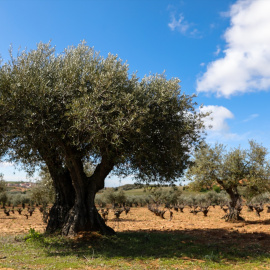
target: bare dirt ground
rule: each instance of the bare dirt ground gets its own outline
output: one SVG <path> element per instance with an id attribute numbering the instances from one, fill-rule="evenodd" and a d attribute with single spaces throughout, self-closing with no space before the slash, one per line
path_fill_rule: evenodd
<path id="1" fill-rule="evenodd" d="M 245 220 L 244 222 L 234 223 L 225 222 L 222 218 L 224 214 L 223 210 L 218 206 L 214 208 L 212 206 L 206 218 L 201 212 L 196 215 L 190 213 L 190 208 L 186 207 L 183 213 L 173 211 L 173 217 L 171 221 L 169 219 L 169 212 L 165 212 L 165 219 L 156 216 L 145 207 L 132 208 L 128 214 L 122 213 L 119 220 L 116 220 L 113 211 L 110 210 L 107 224 L 117 232 L 131 231 L 144 231 L 148 232 L 155 231 L 160 231 L 172 233 L 185 233 L 195 236 L 198 242 L 212 243 L 219 242 L 233 242 L 240 246 L 246 246 L 250 244 L 258 243 L 268 251 L 270 252 L 270 214 L 264 210 L 259 218 L 254 212 L 249 212 L 245 206 L 242 211 L 242 216 Z M 46 225 L 42 221 L 42 215 L 37 208 L 32 216 L 27 219 L 25 215 L 27 212 L 26 208 L 20 216 L 16 210 L 14 214 L 10 212 L 10 216 L 5 215 L 3 209 L 0 209 L 0 235 L 11 235 L 27 233 L 31 227 L 37 231 L 44 232 Z"/>
<path id="2" fill-rule="evenodd" d="M 203 213 L 199 213 L 196 215 L 190 213 L 190 208 L 186 207 L 183 213 L 173 211 L 173 219 L 169 221 L 169 212 L 165 212 L 165 219 L 162 219 L 151 212 L 146 208 L 132 208 L 129 214 L 122 213 L 120 221 L 116 221 L 110 212 L 108 224 L 116 231 L 161 231 L 171 233 L 182 233 L 190 235 L 194 237 L 196 242 L 212 245 L 217 243 L 222 244 L 231 244 L 239 247 L 240 248 L 248 248 L 254 245 L 257 245 L 266 252 L 270 252 L 270 213 L 266 212 L 265 208 L 260 217 L 257 216 L 255 212 L 249 212 L 246 206 L 242 211 L 242 216 L 245 220 L 244 222 L 230 223 L 221 218 L 226 214 L 218 205 L 215 208 L 211 207 L 207 217 L 204 217 Z"/>

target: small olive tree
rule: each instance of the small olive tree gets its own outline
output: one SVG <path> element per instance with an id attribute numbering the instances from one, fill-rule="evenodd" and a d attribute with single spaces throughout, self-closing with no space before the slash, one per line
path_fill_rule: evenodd
<path id="1" fill-rule="evenodd" d="M 6 183 L 4 179 L 3 178 L 3 174 L 0 174 L 0 193 L 6 191 Z"/>
<path id="2" fill-rule="evenodd" d="M 211 186 L 218 184 L 226 191 L 230 198 L 230 212 L 226 220 L 233 220 L 241 218 L 236 210 L 237 205 L 241 204 L 241 195 L 239 191 L 239 187 L 244 187 L 249 194 L 256 195 L 270 190 L 270 165 L 267 156 L 268 152 L 266 148 L 251 140 L 249 143 L 250 148 L 247 150 L 242 150 L 241 148 L 237 148 L 227 151 L 225 146 L 221 144 L 217 144 L 212 147 L 210 145 L 204 144 L 195 152 L 193 160 L 193 166 L 190 167 L 187 173 L 187 177 L 191 180 L 196 181 L 198 185 L 205 186 Z"/>
<path id="3" fill-rule="evenodd" d="M 0 204 L 1 202 L 4 208 L 5 206 L 5 205 L 7 202 L 8 198 L 6 192 L 6 187 L 7 189 L 6 183 L 3 178 L 3 174 L 0 174 Z"/>
<path id="4" fill-rule="evenodd" d="M 112 188 L 109 188 L 104 191 L 103 195 L 107 203 L 111 204 L 114 207 L 118 205 L 118 206 L 126 204 L 127 198 L 123 190 L 117 190 L 117 191 Z"/>
<path id="5" fill-rule="evenodd" d="M 49 172 L 48 173 L 48 168 L 43 166 L 39 174 L 40 178 L 36 183 L 34 187 L 31 190 L 31 201 L 32 201 L 40 205 L 46 206 L 50 203 L 53 203 L 55 199 L 55 190 L 53 185 L 53 181 Z"/>

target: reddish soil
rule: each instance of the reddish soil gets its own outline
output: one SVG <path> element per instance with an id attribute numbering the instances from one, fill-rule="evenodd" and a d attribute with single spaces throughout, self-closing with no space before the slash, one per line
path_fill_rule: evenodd
<path id="1" fill-rule="evenodd" d="M 261 213 L 261 217 L 258 217 L 255 212 L 249 212 L 245 206 L 241 213 L 245 220 L 245 222 L 234 223 L 226 222 L 221 218 L 225 215 L 224 211 L 218 206 L 214 208 L 211 206 L 207 217 L 204 217 L 203 213 L 199 212 L 197 215 L 191 214 L 189 206 L 184 209 L 184 213 L 173 211 L 173 217 L 170 222 L 170 219 L 168 210 L 164 215 L 165 219 L 162 219 L 151 212 L 146 208 L 131 208 L 131 211 L 127 215 L 123 212 L 120 217 L 120 222 L 116 221 L 112 211 L 110 211 L 108 225 L 112 227 L 116 231 L 158 231 L 158 230 L 165 231 L 180 231 L 185 230 L 189 231 L 194 230 L 204 230 L 211 229 L 209 230 L 220 229 L 230 231 L 236 231 L 242 233 L 251 233 L 258 232 L 265 233 L 270 235 L 270 213 L 266 213 L 266 209 Z"/>
<path id="2" fill-rule="evenodd" d="M 226 222 L 222 218 L 224 214 L 223 210 L 218 207 L 211 207 L 207 217 L 204 217 L 202 213 L 195 215 L 190 212 L 190 208 L 186 207 L 183 213 L 173 211 L 173 217 L 171 221 L 169 219 L 169 212 L 165 212 L 165 219 L 156 216 L 146 208 L 137 207 L 139 208 L 132 208 L 128 214 L 122 213 L 119 220 L 116 220 L 112 210 L 110 210 L 107 224 L 113 228 L 116 232 L 127 231 L 164 231 L 174 233 L 184 233 L 191 234 L 196 237 L 198 242 L 212 242 L 219 241 L 233 242 L 242 245 L 247 245 L 247 240 L 250 244 L 258 243 L 270 251 L 269 243 L 270 241 L 270 213 L 266 213 L 266 208 L 261 214 L 260 218 L 253 212 L 249 212 L 245 206 L 241 216 L 245 218 L 245 222 L 233 223 Z M 27 209 L 23 210 L 22 215 L 19 215 L 15 208 L 15 214 L 10 212 L 10 216 L 6 216 L 1 208 L 0 213 L 0 235 L 13 234 L 11 235 L 27 233 L 31 227 L 36 230 L 43 233 L 46 225 L 42 221 L 42 215 L 37 208 L 31 217 L 26 218 Z"/>
<path id="3" fill-rule="evenodd" d="M 194 237 L 196 243 L 211 244 L 217 244 L 215 243 L 225 244 L 231 246 L 231 244 L 240 248 L 248 248 L 255 245 L 266 252 L 270 252 L 270 213 L 266 212 L 265 208 L 260 217 L 257 216 L 255 212 L 249 212 L 246 206 L 242 211 L 242 217 L 246 220 L 243 222 L 238 222 L 234 223 L 228 222 L 221 218 L 226 214 L 219 206 L 215 208 L 211 207 L 207 217 L 204 217 L 203 213 L 199 213 L 196 215 L 190 213 L 190 208 L 186 207 L 183 213 L 173 211 L 173 219 L 169 221 L 169 212 L 165 212 L 165 219 L 162 219 L 151 212 L 146 208 L 132 208 L 129 214 L 122 213 L 120 221 L 115 221 L 112 210 L 109 216 L 108 225 L 112 227 L 115 231 L 164 231 L 170 233 L 183 233 L 188 234 Z"/>
<path id="4" fill-rule="evenodd" d="M 38 209 L 37 207 L 31 217 L 25 208 L 20 216 L 15 207 L 14 215 L 10 210 L 10 216 L 6 216 L 3 209 L 0 209 L 0 235 L 13 234 L 13 235 L 18 234 L 23 234 L 28 232 L 30 228 L 34 228 L 36 231 L 40 232 L 44 232 L 45 226 L 45 225 L 42 221 L 42 215 Z M 28 217 L 28 220 L 26 216 L 25 216 L 27 213 Z M 8 206 L 7 209 L 9 209 Z"/>

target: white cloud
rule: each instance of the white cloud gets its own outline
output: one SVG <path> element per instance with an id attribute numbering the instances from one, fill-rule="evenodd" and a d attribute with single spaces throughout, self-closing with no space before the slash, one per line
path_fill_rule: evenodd
<path id="1" fill-rule="evenodd" d="M 260 114 L 253 114 L 251 115 L 246 119 L 242 121 L 244 122 L 248 122 L 260 116 L 258 115 Z"/>
<path id="2" fill-rule="evenodd" d="M 217 49 L 215 53 L 214 51 L 214 55 L 217 56 L 218 56 L 221 51 L 221 50 L 220 46 L 217 46 Z"/>
<path id="3" fill-rule="evenodd" d="M 10 162 L 0 162 L 0 167 L 12 167 L 14 164 Z"/>
<path id="4" fill-rule="evenodd" d="M 228 14 L 231 18 L 231 25 L 226 31 L 224 36 L 227 46 L 224 51 L 224 57 L 210 63 L 207 67 L 207 71 L 197 80 L 197 92 L 214 92 L 219 96 L 223 96 L 228 97 L 235 94 L 261 90 L 269 90 L 270 86 L 270 15 L 270 0 L 238 0 L 231 8 Z"/>
<path id="5" fill-rule="evenodd" d="M 177 18 L 176 13 L 177 12 L 173 11 L 170 16 L 171 17 L 171 21 L 168 25 L 171 30 L 173 31 L 177 31 L 184 35 L 195 38 L 200 38 L 200 32 L 194 27 L 194 23 L 191 23 L 186 20 L 185 19 L 182 13 L 179 14 Z"/>
<path id="6" fill-rule="evenodd" d="M 190 26 L 188 22 L 184 20 L 184 16 L 181 14 L 179 14 L 179 18 L 177 19 L 176 19 L 174 14 L 171 14 L 171 21 L 168 25 L 169 27 L 172 31 L 176 30 L 183 34 L 185 34 L 188 29 Z"/>
<path id="7" fill-rule="evenodd" d="M 252 137 L 254 137 L 254 133 L 252 136 L 251 132 L 247 132 L 242 134 L 232 133 L 228 124 L 227 120 L 235 118 L 232 112 L 223 106 L 209 105 L 210 106 L 205 106 L 200 109 L 200 112 L 206 113 L 207 112 L 211 112 L 211 115 L 205 119 L 205 124 L 207 131 L 207 135 L 206 139 L 209 144 L 215 144 L 216 142 L 233 145 L 237 147 L 240 142 L 242 144 L 248 141 Z M 258 116 L 255 114 L 249 117 L 248 119 L 255 118 Z M 211 128 L 207 128 L 207 127 L 211 126 Z"/>
<path id="8" fill-rule="evenodd" d="M 210 105 L 208 106 L 203 106 L 200 110 L 200 112 L 206 113 L 207 112 L 211 112 L 210 116 L 206 117 L 205 119 L 205 123 L 206 127 L 210 126 L 213 127 L 209 130 L 216 132 L 227 132 L 229 129 L 229 127 L 226 121 L 228 119 L 233 119 L 234 117 L 233 113 L 226 108 L 222 106 L 218 106 Z"/>

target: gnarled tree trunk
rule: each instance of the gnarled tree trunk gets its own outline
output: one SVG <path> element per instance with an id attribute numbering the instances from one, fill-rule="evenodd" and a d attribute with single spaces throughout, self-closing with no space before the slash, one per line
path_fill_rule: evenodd
<path id="1" fill-rule="evenodd" d="M 70 210 L 74 205 L 75 201 L 75 193 L 69 172 L 67 170 L 63 172 L 53 176 L 55 191 L 56 193 L 55 202 L 52 207 L 49 214 L 49 220 L 46 228 L 46 232 L 53 233 L 57 231 L 61 232 L 67 218 L 67 216 Z"/>
<path id="2" fill-rule="evenodd" d="M 98 212 L 95 205 L 95 196 L 98 191 L 104 187 L 104 181 L 106 177 L 113 168 L 113 165 L 104 159 L 102 159 L 101 163 L 97 166 L 92 176 L 91 177 L 87 177 L 83 169 L 83 164 L 79 156 L 75 154 L 71 149 L 67 149 L 69 159 L 66 160 L 70 173 L 72 179 L 72 183 L 75 191 L 75 201 L 74 205 L 70 210 L 62 230 L 62 234 L 71 236 L 75 235 L 79 232 L 86 231 L 98 231 L 103 234 L 111 235 L 115 233 L 113 229 L 106 225 L 105 222 Z"/>
<path id="3" fill-rule="evenodd" d="M 69 170 L 63 164 L 63 162 L 59 154 L 56 149 L 48 151 L 48 150 L 43 148 L 39 148 L 40 154 L 45 161 L 52 179 L 55 191 L 55 201 L 49 213 L 49 220 L 46 228 L 46 232 L 51 233 L 57 232 L 61 232 L 67 218 L 67 216 L 70 210 L 74 205 L 75 201 L 75 192 Z M 46 145 L 51 142 L 49 141 L 43 144 Z"/>
<path id="4" fill-rule="evenodd" d="M 80 188 L 81 192 L 76 192 L 76 200 L 74 205 L 68 214 L 68 217 L 62 230 L 63 235 L 75 235 L 79 232 L 84 231 L 98 231 L 103 234 L 107 235 L 111 235 L 115 233 L 113 229 L 106 225 L 103 219 L 98 212 L 95 206 L 94 200 L 96 192 L 95 189 L 95 185 L 85 183 L 79 187 L 77 185 L 76 189 Z"/>
<path id="5" fill-rule="evenodd" d="M 238 194 L 237 186 L 229 186 L 229 187 L 224 184 L 222 180 L 218 179 L 217 180 L 218 184 L 220 184 L 228 194 L 230 197 L 231 201 L 229 207 L 229 213 L 228 213 L 222 218 L 225 218 L 226 221 L 233 222 L 238 221 L 242 221 L 244 220 L 240 215 L 241 209 L 241 197 L 239 193 Z"/>
<path id="6" fill-rule="evenodd" d="M 242 210 L 241 203 L 241 197 L 237 190 L 237 186 L 235 189 L 231 188 L 227 188 L 226 191 L 229 195 L 231 200 L 229 207 L 229 213 L 225 215 L 225 220 L 231 222 L 239 221 L 243 221 L 244 219 L 240 216 L 241 208 Z"/>

